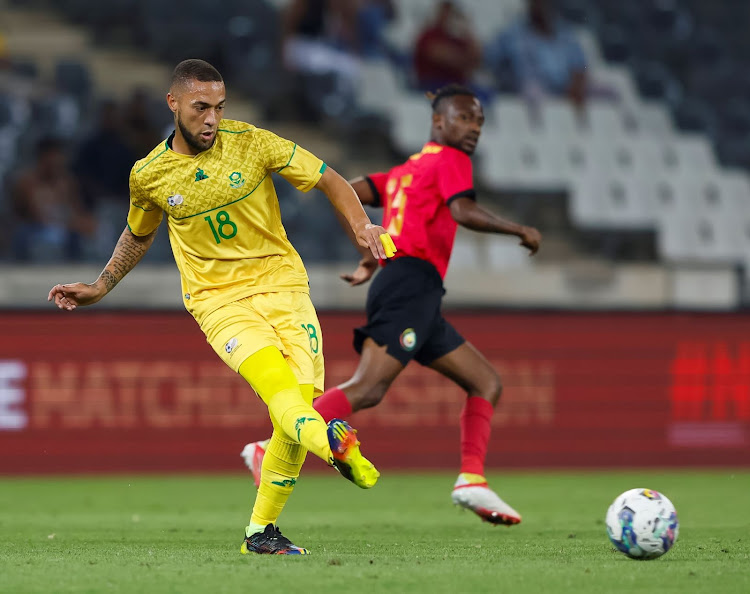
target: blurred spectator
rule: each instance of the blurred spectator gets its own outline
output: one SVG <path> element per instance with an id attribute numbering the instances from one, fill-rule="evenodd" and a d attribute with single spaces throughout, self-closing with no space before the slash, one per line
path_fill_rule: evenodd
<path id="1" fill-rule="evenodd" d="M 359 60 L 355 53 L 358 45 L 357 30 L 358 2 L 349 0 L 293 0 L 285 11 L 283 21 L 283 53 L 285 65 L 289 70 L 300 73 L 321 76 L 329 75 L 333 77 L 335 87 L 332 94 L 337 96 L 339 105 L 348 105 L 353 103 L 355 85 L 359 74 Z"/>
<path id="2" fill-rule="evenodd" d="M 0 32 L 0 70 L 6 69 L 10 67 L 10 58 L 5 37 Z"/>
<path id="3" fill-rule="evenodd" d="M 152 110 L 152 100 L 147 90 L 140 88 L 136 88 L 124 106 L 122 117 L 123 130 L 130 148 L 134 153 L 137 160 L 144 157 L 160 143 L 164 138 L 161 132 L 154 123 L 151 116 Z"/>
<path id="4" fill-rule="evenodd" d="M 438 4 L 435 21 L 419 35 L 414 52 L 414 65 L 418 88 L 431 91 L 448 84 L 455 83 L 465 85 L 469 84 L 473 74 L 481 62 L 481 49 L 465 16 L 453 2 L 445 1 Z"/>
<path id="5" fill-rule="evenodd" d="M 84 202 L 89 208 L 96 209 L 101 202 L 111 201 L 127 204 L 129 192 L 129 171 L 138 157 L 128 143 L 128 139 L 123 131 L 121 116 L 117 103 L 111 100 L 105 100 L 100 107 L 97 126 L 89 137 L 82 144 L 76 159 L 74 170 L 79 177 L 82 186 Z"/>
<path id="6" fill-rule="evenodd" d="M 486 47 L 486 62 L 497 78 L 498 84 L 522 95 L 535 102 L 547 95 L 566 96 L 579 108 L 584 105 L 586 89 L 586 63 L 584 53 L 574 34 L 558 17 L 553 6 L 555 0 L 527 0 L 528 14 L 521 17 Z"/>
<path id="7" fill-rule="evenodd" d="M 21 260 L 51 261 L 64 258 L 77 259 L 81 258 L 81 237 L 93 235 L 96 226 L 93 217 L 84 210 L 80 197 L 78 183 L 66 165 L 62 142 L 54 138 L 43 138 L 38 143 L 36 151 L 36 162 L 31 168 L 20 173 L 13 188 L 13 196 L 15 212 L 18 222 L 14 229 L 13 246 L 15 257 Z"/>
<path id="8" fill-rule="evenodd" d="M 363 57 L 369 59 L 385 57 L 387 53 L 383 35 L 387 24 L 394 19 L 395 13 L 392 0 L 360 0 L 357 16 L 358 30 L 357 51 Z"/>

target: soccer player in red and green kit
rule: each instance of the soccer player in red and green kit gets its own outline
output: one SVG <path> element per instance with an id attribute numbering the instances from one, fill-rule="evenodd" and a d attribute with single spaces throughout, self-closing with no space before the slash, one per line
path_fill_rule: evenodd
<path id="1" fill-rule="evenodd" d="M 532 255 L 538 251 L 542 235 L 535 229 L 508 221 L 476 205 L 471 156 L 476 148 L 484 121 L 482 105 L 471 91 L 459 86 L 447 86 L 432 96 L 432 123 L 430 140 L 421 151 L 387 173 L 377 173 L 356 179 L 351 182 L 362 204 L 384 207 L 383 224 L 398 248 L 393 258 L 379 260 L 382 267 L 369 289 L 366 308 L 367 324 L 355 330 L 354 347 L 361 355 L 358 367 L 350 380 L 327 391 L 313 404 L 324 419 L 346 418 L 353 412 L 378 405 L 393 381 L 412 359 L 446 376 L 466 391 L 467 397 L 460 419 L 461 439 L 461 468 L 452 493 L 452 502 L 474 512 L 489 523 L 511 525 L 521 522 L 521 515 L 490 489 L 484 476 L 484 466 L 490 433 L 491 416 L 503 390 L 500 377 L 483 355 L 460 335 L 442 315 L 443 279 L 446 273 L 458 224 L 476 231 L 517 236 Z M 378 261 L 366 250 L 360 248 L 361 260 L 355 273 L 342 277 L 353 286 L 367 282 L 378 268 Z M 256 476 L 265 451 L 265 441 L 246 445 L 241 455 Z"/>

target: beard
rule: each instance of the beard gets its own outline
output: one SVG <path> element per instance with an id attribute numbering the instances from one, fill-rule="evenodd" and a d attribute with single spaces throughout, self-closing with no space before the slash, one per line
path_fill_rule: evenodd
<path id="1" fill-rule="evenodd" d="M 177 113 L 176 116 L 176 123 L 186 143 L 189 147 L 197 152 L 201 152 L 210 149 L 216 139 L 216 135 L 213 136 L 210 141 L 206 141 L 201 138 L 199 134 L 192 134 L 186 127 Z"/>

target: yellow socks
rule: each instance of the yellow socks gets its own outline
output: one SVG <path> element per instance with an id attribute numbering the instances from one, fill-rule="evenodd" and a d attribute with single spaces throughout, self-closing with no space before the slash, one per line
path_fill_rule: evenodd
<path id="1" fill-rule="evenodd" d="M 322 417 L 312 407 L 312 391 L 305 385 L 305 396 L 309 397 L 309 401 L 304 397 L 296 377 L 278 349 L 274 347 L 267 347 L 257 352 L 244 361 L 239 369 L 239 373 L 246 379 L 268 407 L 271 418 L 277 428 L 281 429 L 286 436 L 330 464 L 332 457 L 327 435 L 327 426 Z"/>
<path id="2" fill-rule="evenodd" d="M 241 364 L 239 372 L 267 405 L 274 429 L 263 459 L 260 484 L 253 509 L 250 525 L 246 528 L 246 535 L 262 531 L 268 523 L 275 524 L 295 485 L 308 450 L 331 465 L 332 455 L 327 435 L 327 426 L 323 419 L 312 407 L 314 390 L 312 385 L 299 385 L 297 379 L 280 351 L 274 347 L 266 347 L 252 355 Z"/>
<path id="3" fill-rule="evenodd" d="M 287 436 L 331 465 L 332 455 L 327 435 L 327 425 L 319 413 L 303 400 L 299 388 L 295 389 L 283 390 L 273 396 L 268 404 L 270 413 Z"/>
<path id="4" fill-rule="evenodd" d="M 295 485 L 307 452 L 301 445 L 286 438 L 279 430 L 274 430 L 263 459 L 261 475 L 261 481 L 253 509 L 250 526 L 253 532 L 262 531 L 268 523 L 275 524 L 285 504 Z"/>

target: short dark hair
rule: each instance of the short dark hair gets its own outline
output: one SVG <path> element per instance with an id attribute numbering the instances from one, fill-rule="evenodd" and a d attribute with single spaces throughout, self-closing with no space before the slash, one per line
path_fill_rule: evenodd
<path id="1" fill-rule="evenodd" d="M 476 98 L 476 94 L 471 90 L 463 85 L 455 84 L 450 84 L 442 87 L 433 93 L 428 93 L 427 96 L 430 99 L 433 112 L 437 112 L 441 102 L 445 99 L 457 96 L 470 96 Z"/>
<path id="2" fill-rule="evenodd" d="M 171 81 L 170 88 L 175 86 L 184 84 L 192 80 L 196 80 L 202 82 L 223 82 L 223 78 L 216 68 L 204 60 L 196 59 L 188 59 L 179 63 L 174 70 Z"/>

